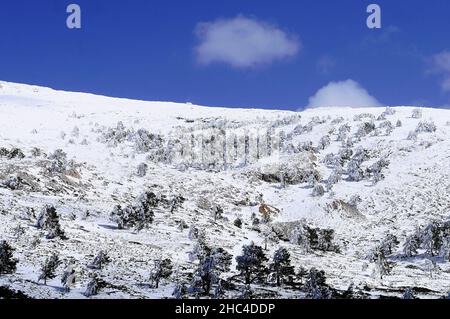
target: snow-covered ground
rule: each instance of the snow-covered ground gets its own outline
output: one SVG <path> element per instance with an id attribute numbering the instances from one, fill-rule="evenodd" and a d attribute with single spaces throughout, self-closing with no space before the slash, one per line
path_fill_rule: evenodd
<path id="1" fill-rule="evenodd" d="M 35 298 L 82 298 L 93 271 L 86 267 L 100 250 L 106 251 L 112 260 L 99 274 L 110 286 L 99 293 L 96 298 L 171 298 L 176 283 L 187 282 L 197 263 L 188 257 L 196 243 L 188 236 L 192 227 L 203 230 L 209 246 L 223 248 L 233 255 L 233 266 L 223 279 L 237 274 L 234 257 L 240 254 L 242 245 L 252 242 L 267 247 L 268 258 L 280 247 L 288 248 L 294 267 L 315 268 L 325 271 L 328 285 L 339 290 L 346 290 L 352 283 L 355 290 L 374 296 L 400 296 L 407 287 L 413 288 L 418 297 L 438 298 L 450 292 L 450 264 L 445 247 L 445 239 L 450 246 L 450 233 L 443 237 L 442 252 L 430 257 L 421 247 L 413 257 L 404 256 L 403 246 L 407 237 L 434 221 L 443 222 L 450 220 L 450 110 L 421 108 L 422 115 L 413 107 L 377 108 L 324 108 L 295 112 L 250 109 L 212 108 L 186 104 L 138 101 L 67 92 L 0 81 L 0 148 L 21 150 L 26 157 L 0 155 L 0 240 L 7 240 L 16 250 L 17 270 L 13 275 L 0 275 L 0 284 Z M 153 224 L 140 231 L 119 229 L 109 217 L 115 206 L 132 204 L 145 190 L 167 197 L 182 196 L 186 201 L 172 212 L 164 207 L 155 208 Z M 340 252 L 310 250 L 267 234 L 263 230 L 301 220 L 312 227 L 333 229 Z M 45 205 L 52 205 L 57 209 L 67 240 L 45 238 L 45 232 L 35 227 L 37 216 Z M 385 258 L 395 264 L 391 272 L 381 278 L 377 264 L 368 257 L 387 234 L 395 235 L 400 243 Z M 156 289 L 149 286 L 149 276 L 154 260 L 171 258 L 175 272 Z M 44 284 L 38 280 L 42 263 L 52 252 L 58 252 L 63 263 L 58 270 L 58 276 Z M 63 292 L 60 275 L 69 261 L 75 266 L 77 281 L 69 293 Z M 348 159 L 343 158 L 341 176 L 336 183 L 329 183 L 329 177 L 337 167 L 329 162 L 331 155 L 351 151 Z M 253 225 L 254 216 L 261 219 L 259 208 L 263 202 L 280 210 L 267 224 Z M 348 163 L 355 154 L 364 154 L 358 166 L 362 173 L 360 181 L 350 180 Z M 269 285 L 265 288 L 281 297 L 300 298 L 305 294 L 289 287 L 279 288 Z M 273 180 L 284 174 L 298 178 L 304 171 L 307 180 Z M 224 210 L 223 217 L 215 220 L 210 212 L 219 204 Z M 53 153 L 59 149 L 68 155 L 58 164 Z M 387 163 L 375 174 L 373 164 L 385 159 Z M 146 174 L 138 174 L 138 166 L 147 165 Z M 239 217 L 243 222 L 242 228 L 236 227 L 233 222 Z M 238 290 L 229 292 L 228 297 L 238 296 Z M 51 166 L 60 164 L 63 170 L 53 170 Z M 325 193 L 312 195 L 323 186 Z M 318 177 L 311 181 L 310 172 Z"/>

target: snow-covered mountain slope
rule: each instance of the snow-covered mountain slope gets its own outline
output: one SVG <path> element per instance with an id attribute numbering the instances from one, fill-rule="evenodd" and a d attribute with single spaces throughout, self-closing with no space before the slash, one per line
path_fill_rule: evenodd
<path id="1" fill-rule="evenodd" d="M 221 273 L 221 278 L 230 280 L 233 285 L 223 293 L 229 297 L 239 296 L 245 287 L 237 274 L 235 257 L 241 254 L 243 246 L 251 242 L 267 248 L 265 252 L 269 259 L 280 246 L 286 248 L 296 269 L 313 267 L 325 271 L 327 285 L 342 292 L 353 284 L 354 290 L 368 296 L 399 296 L 410 286 L 418 297 L 442 297 L 450 291 L 450 227 L 446 222 L 450 220 L 450 110 L 405 108 L 323 108 L 297 112 L 202 107 L 188 104 L 137 101 L 58 91 L 46 88 L 0 82 L 0 240 L 5 240 L 15 249 L 14 256 L 19 260 L 16 272 L 0 276 L 0 285 L 36 298 L 81 298 L 95 273 L 109 284 L 95 297 L 104 298 L 170 298 L 176 284 L 190 284 L 198 263 L 192 253 L 199 241 L 194 234 L 199 231 L 210 248 L 222 248 L 234 256 L 230 271 Z M 139 228 L 123 227 L 111 215 L 117 205 L 141 208 L 139 195 L 145 192 L 155 194 L 153 222 Z M 255 296 L 301 298 L 308 292 L 300 285 L 278 287 L 266 279 L 251 283 Z M 48 206 L 55 207 L 66 238 L 46 239 L 47 230 L 36 227 L 39 214 Z M 155 288 L 148 284 L 154 261 L 170 257 L 174 271 Z M 38 282 L 42 263 L 56 251 L 62 261 L 55 278 Z M 76 281 L 69 293 L 62 289 L 61 274 L 69 263 L 75 268 Z M 102 249 L 112 261 L 99 271 L 87 266 Z M 334 239 L 312 238 L 304 234 L 307 229 L 334 229 Z M 416 251 L 405 254 L 405 242 L 415 239 Z M 395 263 L 391 271 L 387 272 L 387 263 Z"/>

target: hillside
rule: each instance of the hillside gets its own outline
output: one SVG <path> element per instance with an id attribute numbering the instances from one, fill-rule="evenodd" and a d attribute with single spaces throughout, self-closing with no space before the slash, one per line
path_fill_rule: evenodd
<path id="1" fill-rule="evenodd" d="M 242 255 L 242 246 L 253 242 L 261 247 L 269 260 L 281 246 L 288 251 L 295 270 L 316 268 L 325 272 L 327 286 L 337 296 L 352 286 L 356 297 L 402 296 L 407 287 L 418 297 L 440 298 L 450 291 L 450 110 L 406 107 L 378 108 L 322 108 L 296 112 L 205 107 L 188 104 L 138 101 L 67 92 L 0 81 L 0 240 L 5 240 L 13 247 L 18 263 L 14 274 L 0 274 L 0 285 L 34 298 L 84 298 L 85 289 L 95 276 L 106 284 L 93 298 L 172 298 L 174 289 L 185 285 L 188 289 L 185 298 L 203 294 L 192 288 L 199 262 L 205 255 L 205 246 L 211 249 L 223 248 L 231 257 L 232 264 L 216 274 L 223 280 L 223 287 L 217 290 L 218 281 L 211 281 L 211 295 L 214 289 L 231 298 L 246 296 L 249 291 L 236 269 L 236 256 Z M 272 275 L 252 281 L 250 289 L 255 297 L 288 298 L 312 297 L 305 284 L 312 275 L 294 276 L 295 284 L 285 282 L 277 287 Z M 56 251 L 61 261 L 54 279 L 38 282 L 42 263 Z M 157 289 L 150 281 L 155 261 L 170 259 L 173 266 L 170 276 L 162 278 Z M 52 227 L 37 227 L 49 207 L 55 207 L 64 236 L 59 236 Z M 77 278 L 69 293 L 64 291 L 60 276 L 70 266 Z M 91 264 L 101 250 L 108 254 L 110 262 L 98 269 Z"/>

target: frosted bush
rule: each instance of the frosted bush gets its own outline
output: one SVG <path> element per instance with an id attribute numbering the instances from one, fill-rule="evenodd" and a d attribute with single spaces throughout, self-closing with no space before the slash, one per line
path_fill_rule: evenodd
<path id="1" fill-rule="evenodd" d="M 369 113 L 363 113 L 361 114 L 355 115 L 353 119 L 355 121 L 361 121 L 363 119 L 368 119 L 375 120 L 375 116 L 373 114 Z"/>
<path id="2" fill-rule="evenodd" d="M 144 129 L 139 129 L 135 134 L 133 138 L 134 142 L 134 146 L 135 150 L 139 153 L 146 153 L 153 149 L 162 147 L 163 141 L 162 137 L 158 135 L 153 134 Z"/>
<path id="3" fill-rule="evenodd" d="M 372 122 L 364 122 L 359 126 L 357 131 L 355 135 L 356 139 L 357 137 L 358 139 L 368 135 L 370 133 L 376 129 L 375 124 Z"/>
<path id="4" fill-rule="evenodd" d="M 318 147 L 320 150 L 324 150 L 326 148 L 331 144 L 331 140 L 329 136 L 327 135 L 325 136 L 324 136 L 320 139 Z"/>
<path id="5" fill-rule="evenodd" d="M 323 186 L 319 184 L 318 184 L 314 186 L 312 194 L 313 197 L 320 197 L 324 195 L 325 191 Z"/>
<path id="6" fill-rule="evenodd" d="M 144 163 L 142 163 L 138 165 L 137 169 L 136 174 L 138 177 L 142 177 L 146 176 L 148 168 L 148 165 Z"/>
<path id="7" fill-rule="evenodd" d="M 351 129 L 349 125 L 346 124 L 339 127 L 338 132 L 337 141 L 342 141 L 346 139 L 348 134 L 349 134 Z"/>
<path id="8" fill-rule="evenodd" d="M 420 122 L 416 129 L 416 132 L 419 133 L 432 133 L 436 131 L 437 129 L 435 124 L 431 121 L 424 121 Z"/>
<path id="9" fill-rule="evenodd" d="M 385 130 L 386 135 L 390 135 L 393 132 L 394 128 L 394 127 L 390 121 L 385 121 L 381 123 L 379 128 Z"/>
<path id="10" fill-rule="evenodd" d="M 412 111 L 412 113 L 411 117 L 415 119 L 421 119 L 423 115 L 423 113 L 422 109 L 417 108 Z"/>
<path id="11" fill-rule="evenodd" d="M 343 117 L 339 117 L 334 119 L 331 121 L 332 126 L 333 125 L 334 125 L 342 123 L 344 120 L 344 118 Z"/>

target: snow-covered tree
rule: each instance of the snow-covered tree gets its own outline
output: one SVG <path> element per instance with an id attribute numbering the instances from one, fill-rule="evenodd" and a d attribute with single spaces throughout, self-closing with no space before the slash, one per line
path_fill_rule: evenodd
<path id="1" fill-rule="evenodd" d="M 147 173 L 148 167 L 149 166 L 145 163 L 140 163 L 142 164 L 139 164 L 136 171 L 136 175 L 139 177 L 145 177 Z"/>
<path id="2" fill-rule="evenodd" d="M 160 201 L 156 195 L 152 192 L 148 191 L 142 194 L 138 197 L 136 201 L 133 205 L 129 205 L 123 208 L 119 204 L 115 207 L 111 214 L 111 220 L 117 223 L 119 229 L 123 229 L 133 227 L 138 231 L 139 231 L 147 227 L 152 223 L 153 223 L 154 215 L 153 209 L 157 207 Z"/>
<path id="3" fill-rule="evenodd" d="M 0 242 L 0 276 L 6 274 L 11 274 L 15 272 L 18 261 L 18 260 L 13 257 L 14 252 L 14 248 L 11 247 L 7 241 L 4 240 Z"/>
<path id="4" fill-rule="evenodd" d="M 312 196 L 315 197 L 320 197 L 324 195 L 325 194 L 325 190 L 323 186 L 319 184 L 318 184 L 313 187 Z"/>
<path id="5" fill-rule="evenodd" d="M 107 253 L 105 251 L 101 250 L 100 250 L 98 254 L 96 255 L 91 264 L 88 265 L 89 268 L 93 269 L 100 270 L 106 265 L 111 262 L 111 260 Z"/>
<path id="6" fill-rule="evenodd" d="M 63 274 L 61 279 L 61 283 L 63 286 L 65 292 L 70 292 L 70 289 L 74 286 L 76 279 L 76 275 L 74 267 L 72 264 L 69 264 L 66 268 Z"/>
<path id="7" fill-rule="evenodd" d="M 317 185 L 318 181 L 318 179 L 316 175 L 314 174 L 309 174 L 307 178 L 307 183 L 308 187 L 313 188 Z"/>
<path id="8" fill-rule="evenodd" d="M 38 281 L 42 280 L 44 281 L 44 285 L 46 285 L 48 279 L 52 279 L 56 277 L 56 271 L 59 266 L 61 263 L 58 254 L 54 253 L 49 257 L 48 257 L 42 265 L 41 269 L 41 273 L 38 279 Z"/>
<path id="9" fill-rule="evenodd" d="M 246 285 L 250 284 L 256 280 L 261 280 L 267 273 L 267 269 L 265 265 L 268 259 L 265 255 L 262 247 L 255 245 L 252 241 L 252 243 L 248 245 L 244 245 L 242 248 L 242 255 L 236 257 L 237 264 L 236 268 L 244 279 Z"/>
<path id="10" fill-rule="evenodd" d="M 387 234 L 380 244 L 380 248 L 386 256 L 391 255 L 396 248 L 397 250 L 398 244 L 399 246 L 399 241 L 396 236 L 391 234 Z"/>
<path id="11" fill-rule="evenodd" d="M 418 125 L 415 131 L 418 133 L 432 133 L 436 132 L 437 128 L 434 122 L 432 121 L 421 121 Z"/>
<path id="12" fill-rule="evenodd" d="M 95 273 L 91 274 L 91 279 L 88 284 L 85 293 L 84 291 L 84 296 L 89 297 L 96 295 L 100 292 L 100 290 L 106 287 L 107 286 L 106 282 L 102 279 Z"/>
<path id="13" fill-rule="evenodd" d="M 289 238 L 291 243 L 297 245 L 301 246 L 305 252 L 309 252 L 311 249 L 311 245 L 309 235 L 309 233 L 302 224 L 299 226 L 295 227 L 292 231 Z"/>
<path id="14" fill-rule="evenodd" d="M 177 284 L 175 287 L 173 292 L 172 295 L 175 299 L 182 299 L 186 295 L 187 291 L 186 285 L 184 284 Z"/>
<path id="15" fill-rule="evenodd" d="M 423 113 L 422 109 L 418 108 L 417 108 L 413 110 L 412 113 L 411 117 L 415 119 L 421 119 L 423 115 Z"/>
<path id="16" fill-rule="evenodd" d="M 317 238 L 316 243 L 313 239 L 312 245 L 313 243 L 313 248 L 319 250 L 324 251 L 328 251 L 339 252 L 340 250 L 338 246 L 332 241 L 334 241 L 335 231 L 332 229 L 318 229 L 316 230 L 317 234 Z"/>
<path id="17" fill-rule="evenodd" d="M 69 162 L 67 158 L 67 154 L 62 150 L 58 149 L 51 153 L 48 157 L 49 162 L 46 165 L 46 172 L 51 175 L 62 174 L 66 171 L 71 162 Z"/>
<path id="18" fill-rule="evenodd" d="M 234 220 L 233 224 L 235 224 L 233 225 L 239 228 L 242 228 L 242 223 L 243 223 L 241 218 L 239 217 L 238 217 Z"/>
<path id="19" fill-rule="evenodd" d="M 307 279 L 305 285 L 305 289 L 307 297 L 311 299 L 329 299 L 333 296 L 326 282 L 325 271 L 320 271 L 315 268 L 311 268 L 308 274 Z"/>
<path id="20" fill-rule="evenodd" d="M 217 219 L 221 219 L 223 216 L 224 211 L 222 207 L 219 205 L 215 205 L 212 207 L 211 214 L 214 219 L 214 221 L 217 221 Z"/>
<path id="21" fill-rule="evenodd" d="M 438 255 L 440 251 L 443 244 L 442 234 L 441 230 L 441 226 L 438 222 L 434 221 L 424 228 L 421 233 L 421 239 L 422 247 L 426 250 L 426 254 L 431 257 Z"/>
<path id="22" fill-rule="evenodd" d="M 429 274 L 430 279 L 434 278 L 433 277 L 433 273 L 437 272 L 441 270 L 437 264 L 436 261 L 428 259 L 426 260 L 425 261 L 425 269 Z"/>
<path id="23" fill-rule="evenodd" d="M 387 121 L 382 122 L 379 127 L 380 129 L 384 129 L 385 130 L 385 134 L 389 136 L 394 130 L 394 127 L 391 122 L 387 120 Z"/>
<path id="24" fill-rule="evenodd" d="M 52 239 L 56 238 L 67 239 L 64 232 L 61 227 L 59 220 L 59 217 L 56 210 L 54 206 L 46 205 L 42 210 L 37 220 L 36 224 L 36 228 L 45 230 L 48 232 L 46 236 L 47 239 Z"/>
<path id="25" fill-rule="evenodd" d="M 219 279 L 217 284 L 215 288 L 214 289 L 213 298 L 217 300 L 217 299 L 221 299 L 225 292 L 224 285 L 224 281 L 223 279 Z"/>
<path id="26" fill-rule="evenodd" d="M 361 169 L 359 161 L 353 159 L 348 163 L 347 168 L 347 172 L 348 178 L 351 182 L 352 181 L 358 182 L 364 179 L 364 171 Z"/>
<path id="27" fill-rule="evenodd" d="M 185 200 L 185 198 L 179 195 L 174 195 L 176 196 L 172 196 L 171 200 L 170 198 L 168 205 L 169 204 L 170 213 L 174 213 L 173 212 L 181 207 L 182 207 L 183 204 Z"/>
<path id="28" fill-rule="evenodd" d="M 386 159 L 380 159 L 369 167 L 368 171 L 372 176 L 373 181 L 375 184 L 384 179 L 384 176 L 382 172 L 383 170 L 384 169 L 388 167 L 390 163 L 390 161 Z"/>
<path id="29" fill-rule="evenodd" d="M 331 143 L 331 140 L 329 136 L 327 135 L 325 136 L 323 136 L 320 140 L 318 146 L 319 149 L 322 150 L 326 149 Z"/>
<path id="30" fill-rule="evenodd" d="M 412 299 L 416 299 L 416 297 L 415 297 L 412 289 L 410 288 L 406 288 L 403 294 L 402 299 L 408 300 Z"/>
<path id="31" fill-rule="evenodd" d="M 221 248 L 217 248 L 209 251 L 204 257 L 199 260 L 199 265 L 197 271 L 194 275 L 194 279 L 191 284 L 191 288 L 195 288 L 192 290 L 194 291 L 200 292 L 205 295 L 209 295 L 211 289 L 214 285 L 218 285 L 220 282 L 220 275 L 229 271 L 230 269 L 232 257 L 228 252 Z"/>
<path id="32" fill-rule="evenodd" d="M 158 288 L 161 279 L 166 279 L 170 277 L 172 275 L 173 271 L 173 265 L 171 260 L 169 259 L 165 259 L 161 260 L 155 260 L 153 269 L 151 270 L 150 277 L 151 284 L 154 288 Z"/>
<path id="33" fill-rule="evenodd" d="M 349 125 L 347 124 L 340 126 L 338 130 L 337 141 L 343 141 L 347 139 L 348 134 L 349 134 L 351 129 Z"/>
<path id="34" fill-rule="evenodd" d="M 356 139 L 358 140 L 366 136 L 375 130 L 376 128 L 375 124 L 372 122 L 364 122 L 359 126 L 357 131 L 355 134 Z"/>
<path id="35" fill-rule="evenodd" d="M 393 262 L 388 261 L 383 250 L 379 247 L 380 246 L 376 247 L 372 255 L 372 261 L 374 261 L 377 269 L 380 275 L 380 278 L 383 279 L 383 276 L 388 275 L 390 274 L 394 266 Z"/>
<path id="36" fill-rule="evenodd" d="M 417 254 L 421 244 L 420 238 L 417 234 L 413 234 L 413 235 L 407 237 L 403 246 L 403 251 L 405 256 L 407 257 L 411 257 Z"/>
<path id="37" fill-rule="evenodd" d="M 303 284 L 304 279 L 308 277 L 309 271 L 307 269 L 302 266 L 300 266 L 297 271 L 295 275 L 296 280 L 297 280 L 301 283 L 299 284 Z"/>
<path id="38" fill-rule="evenodd" d="M 331 190 L 335 184 L 337 184 L 342 178 L 342 170 L 337 168 L 335 168 L 331 173 L 325 183 L 326 183 L 326 187 L 327 191 L 331 191 Z"/>
<path id="39" fill-rule="evenodd" d="M 282 282 L 286 279 L 295 275 L 294 268 L 291 264 L 290 255 L 286 248 L 282 247 L 277 249 L 274 254 L 271 262 L 269 266 L 269 270 L 275 275 L 276 281 L 277 286 L 280 286 Z"/>

